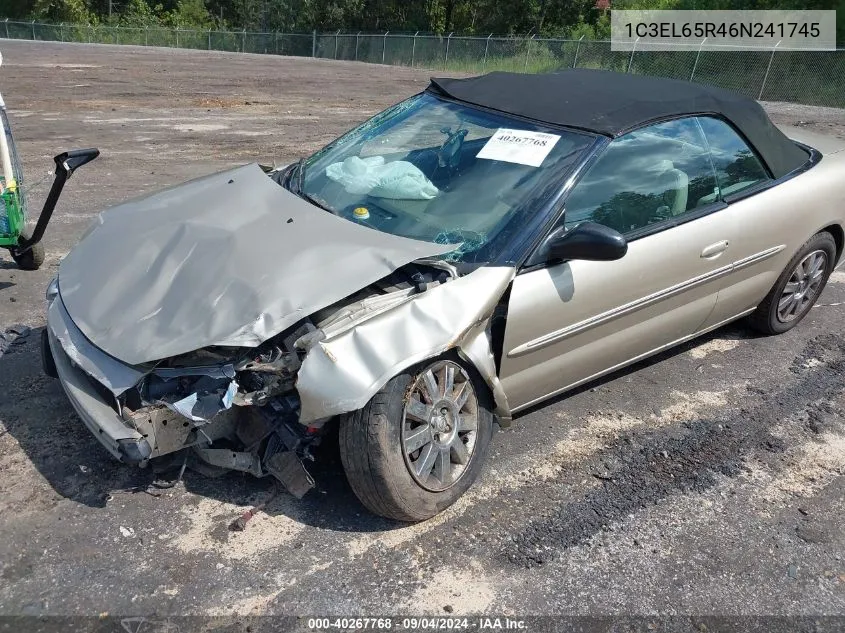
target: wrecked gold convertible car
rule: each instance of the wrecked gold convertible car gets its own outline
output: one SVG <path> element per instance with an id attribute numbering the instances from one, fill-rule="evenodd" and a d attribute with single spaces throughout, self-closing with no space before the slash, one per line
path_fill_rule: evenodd
<path id="1" fill-rule="evenodd" d="M 843 144 L 795 130 L 792 141 L 772 124 L 756 102 L 721 90 L 670 80 L 579 70 L 547 75 L 492 74 L 466 80 L 435 79 L 426 91 L 381 113 L 304 161 L 267 172 L 255 164 L 200 179 L 105 211 L 62 263 L 49 295 L 44 369 L 59 379 L 84 423 L 116 458 L 139 465 L 179 452 L 176 463 L 274 476 L 299 497 L 314 484 L 303 465 L 338 416 L 342 463 L 354 492 L 373 512 L 404 521 L 428 518 L 455 501 L 478 477 L 494 427 L 535 403 L 745 315 L 764 333 L 786 332 L 807 314 L 843 252 Z"/>

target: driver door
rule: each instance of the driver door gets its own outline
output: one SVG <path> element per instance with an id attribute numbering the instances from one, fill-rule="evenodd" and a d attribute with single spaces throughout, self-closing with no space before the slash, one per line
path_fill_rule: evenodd
<path id="1" fill-rule="evenodd" d="M 728 236 L 732 235 L 729 215 L 720 212 L 725 204 L 707 199 L 717 185 L 704 138 L 695 119 L 687 118 L 655 125 L 615 139 L 576 185 L 567 199 L 563 223 L 569 229 L 586 220 L 602 223 L 624 234 L 630 243 L 627 254 L 619 261 L 573 261 L 544 263 L 542 251 L 529 260 L 529 266 L 515 278 L 510 295 L 500 371 L 500 378 L 514 412 L 674 344 L 694 334 L 715 308 L 721 279 L 731 271 Z"/>

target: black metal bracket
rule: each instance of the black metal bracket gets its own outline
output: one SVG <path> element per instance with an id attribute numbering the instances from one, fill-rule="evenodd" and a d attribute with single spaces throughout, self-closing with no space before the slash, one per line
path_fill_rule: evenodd
<path id="1" fill-rule="evenodd" d="M 75 170 L 97 158 L 101 152 L 95 148 L 67 151 L 54 157 L 56 167 L 54 180 L 32 235 L 29 239 L 20 238 L 15 253 L 22 253 L 30 249 L 42 239 L 65 184 Z"/>

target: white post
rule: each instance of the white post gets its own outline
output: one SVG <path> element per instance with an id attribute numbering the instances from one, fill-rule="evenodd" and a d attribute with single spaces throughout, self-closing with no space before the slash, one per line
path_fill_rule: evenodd
<path id="1" fill-rule="evenodd" d="M 212 31 L 210 28 L 207 35 L 207 50 L 211 51 L 211 39 Z"/>
<path id="2" fill-rule="evenodd" d="M 245 47 L 246 49 L 246 31 L 245 26 L 242 33 L 242 48 L 241 52 L 244 53 L 246 52 Z"/>
<path id="3" fill-rule="evenodd" d="M 60 36 L 60 41 L 63 42 L 64 42 L 63 23 L 63 22 L 59 24 Z"/>
<path id="4" fill-rule="evenodd" d="M 694 76 L 695 71 L 696 71 L 700 56 L 703 46 L 706 41 L 707 37 L 705 37 L 702 41 L 700 45 L 695 59 L 693 68 L 689 80 L 692 81 Z"/>
<path id="5" fill-rule="evenodd" d="M 577 65 L 578 54 L 579 54 L 581 43 L 584 38 L 584 35 L 583 35 L 579 38 L 573 62 L 572 68 L 575 68 Z"/>
<path id="6" fill-rule="evenodd" d="M 412 49 L 412 54 L 411 67 L 413 67 L 415 62 L 415 51 L 417 35 L 418 35 L 419 31 L 418 31 L 414 34 L 413 38 Z"/>
<path id="7" fill-rule="evenodd" d="M 3 173 L 0 173 L 5 181 L 5 188 L 11 187 L 14 183 L 16 176 L 12 169 L 11 157 L 8 145 L 7 136 L 3 127 L 2 122 L 0 122 L 0 169 Z M 5 110 L 5 104 L 0 94 L 0 110 Z M 0 65 L 2 62 L 2 54 L 0 54 Z"/>
<path id="8" fill-rule="evenodd" d="M 385 64 L 386 56 L 386 44 L 387 38 L 389 31 L 386 31 L 383 38 L 383 45 L 382 60 L 382 64 Z"/>
<path id="9" fill-rule="evenodd" d="M 145 39 L 144 37 L 145 42 L 145 46 L 148 46 L 148 35 L 149 27 L 147 26 L 146 25 L 144 31 Z"/>
<path id="10" fill-rule="evenodd" d="M 529 39 L 527 43 L 526 56 L 524 66 L 524 71 L 527 72 L 527 69 L 529 57 L 530 53 L 531 43 L 535 37 L 535 35 L 532 35 L 530 39 Z"/>
<path id="11" fill-rule="evenodd" d="M 175 30 L 176 38 L 176 48 L 180 48 L 179 29 L 178 25 Z"/>
<path id="12" fill-rule="evenodd" d="M 338 56 L 338 44 L 339 34 L 340 30 L 337 30 L 335 36 L 335 48 L 334 59 L 337 60 Z"/>
<path id="13" fill-rule="evenodd" d="M 640 38 L 638 37 L 637 37 L 632 48 L 631 54 L 629 60 L 628 66 L 626 72 L 630 73 L 635 52 L 637 44 Z"/>
<path id="14" fill-rule="evenodd" d="M 10 154 L 8 146 L 7 136 L 4 129 L 0 129 L 0 168 L 2 168 L 2 175 L 5 182 L 5 187 L 7 188 L 11 186 L 15 180 L 17 175 L 13 172 Z M 0 98 L 0 104 L 4 103 L 1 96 Z"/>
<path id="15" fill-rule="evenodd" d="M 492 32 L 486 39 L 486 42 L 483 62 L 482 69 L 485 69 L 488 56 L 489 46 L 490 40 L 492 36 Z"/>
<path id="16" fill-rule="evenodd" d="M 34 42 L 35 38 L 35 21 L 33 20 L 31 24 L 32 34 L 32 39 Z"/>
<path id="17" fill-rule="evenodd" d="M 5 181 L 5 187 L 10 187 L 15 180 L 16 174 L 13 173 L 9 149 L 5 130 L 0 136 L 0 165 L 2 165 L 3 177 Z"/>
<path id="18" fill-rule="evenodd" d="M 450 33 L 447 38 L 447 43 L 446 47 L 444 65 L 444 69 L 447 68 L 448 64 L 448 58 L 450 45 L 450 41 L 453 33 Z"/>
<path id="19" fill-rule="evenodd" d="M 356 37 L 355 56 L 355 61 L 358 61 L 359 42 L 360 36 L 360 31 L 356 33 Z"/>
<path id="20" fill-rule="evenodd" d="M 5 20 L 5 27 L 6 39 L 9 39 L 9 35 L 8 24 L 9 20 L 7 17 Z"/>
<path id="21" fill-rule="evenodd" d="M 780 40 L 773 49 L 761 87 L 758 97 L 758 101 L 761 100 L 766 83 L 772 64 L 775 52 L 777 48 L 783 40 Z"/>

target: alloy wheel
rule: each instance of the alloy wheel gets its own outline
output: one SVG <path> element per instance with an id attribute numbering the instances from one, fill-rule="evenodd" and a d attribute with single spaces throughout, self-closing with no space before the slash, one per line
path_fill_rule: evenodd
<path id="1" fill-rule="evenodd" d="M 783 323 L 788 323 L 803 315 L 815 299 L 822 285 L 828 261 L 827 253 L 821 249 L 812 252 L 802 259 L 793 271 L 783 290 L 777 306 L 777 319 Z"/>
<path id="2" fill-rule="evenodd" d="M 436 492 L 446 490 L 455 484 L 467 470 L 475 448 L 478 431 L 478 400 L 471 380 L 465 369 L 453 361 L 440 361 L 431 365 L 419 374 L 407 392 L 401 430 L 402 449 L 406 465 L 413 479 L 425 489 Z"/>

